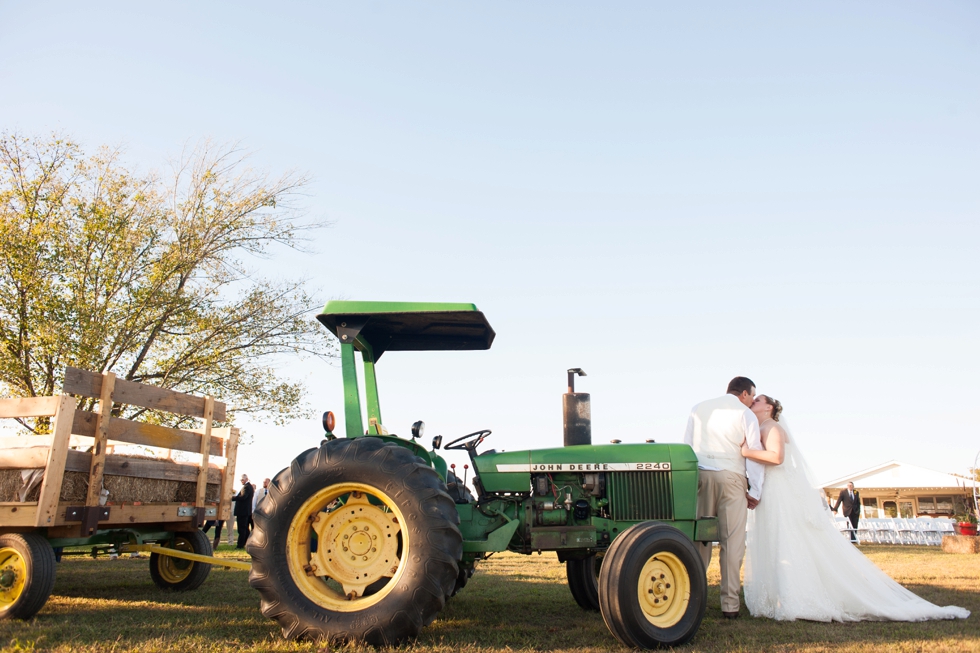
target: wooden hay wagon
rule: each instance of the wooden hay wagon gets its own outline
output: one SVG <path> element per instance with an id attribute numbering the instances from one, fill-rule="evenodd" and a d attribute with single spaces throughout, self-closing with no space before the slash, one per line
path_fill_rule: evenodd
<path id="1" fill-rule="evenodd" d="M 225 421 L 225 405 L 209 397 L 200 397 L 115 378 L 112 373 L 101 374 L 68 367 L 61 396 L 0 400 L 0 418 L 51 417 L 50 436 L 0 437 L 0 618 L 30 618 L 42 608 L 54 587 L 56 548 L 85 546 L 113 548 L 117 551 L 150 551 L 150 573 L 154 583 L 165 589 L 188 590 L 198 587 L 210 573 L 212 549 L 209 539 L 200 529 L 205 519 L 229 519 L 239 431 L 234 428 L 213 428 L 213 421 Z M 126 405 L 203 419 L 200 429 L 178 429 L 111 416 L 113 405 Z M 96 412 L 75 408 L 78 402 L 72 395 L 99 400 Z M 147 455 L 120 455 L 113 450 L 138 444 Z M 172 458 L 189 457 L 189 462 L 176 461 Z"/>

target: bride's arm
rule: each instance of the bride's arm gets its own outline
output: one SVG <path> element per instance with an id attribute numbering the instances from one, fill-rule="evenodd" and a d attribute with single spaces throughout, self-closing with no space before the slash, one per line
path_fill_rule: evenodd
<path id="1" fill-rule="evenodd" d="M 770 465 L 779 465 L 783 463 L 784 459 L 784 442 L 785 434 L 782 428 L 778 425 L 774 425 L 770 430 L 765 443 L 766 450 L 757 450 L 749 449 L 747 445 L 743 443 L 741 452 L 744 458 L 756 461 L 763 464 Z"/>

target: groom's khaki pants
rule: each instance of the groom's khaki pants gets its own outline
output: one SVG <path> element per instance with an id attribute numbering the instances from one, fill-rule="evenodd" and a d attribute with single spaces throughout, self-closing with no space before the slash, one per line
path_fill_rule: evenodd
<path id="1" fill-rule="evenodd" d="M 717 516 L 719 522 L 721 582 L 720 591 L 722 612 L 739 612 L 740 572 L 745 550 L 747 511 L 747 481 L 745 475 L 734 472 L 700 470 L 697 509 L 697 517 L 708 517 Z M 712 543 L 700 543 L 699 548 L 706 570 L 710 562 L 712 549 Z"/>

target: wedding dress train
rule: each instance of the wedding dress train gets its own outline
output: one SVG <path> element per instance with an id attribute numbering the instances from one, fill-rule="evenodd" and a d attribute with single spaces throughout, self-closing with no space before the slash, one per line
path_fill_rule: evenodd
<path id="1" fill-rule="evenodd" d="M 956 606 L 940 607 L 928 602 L 901 586 L 882 571 L 843 536 L 832 522 L 828 506 L 790 435 L 785 445 L 784 464 L 767 467 L 762 502 L 749 514 L 744 590 L 746 604 L 751 614 L 779 620 L 848 621 L 880 620 L 915 621 L 938 619 L 967 618 L 971 612 Z"/>

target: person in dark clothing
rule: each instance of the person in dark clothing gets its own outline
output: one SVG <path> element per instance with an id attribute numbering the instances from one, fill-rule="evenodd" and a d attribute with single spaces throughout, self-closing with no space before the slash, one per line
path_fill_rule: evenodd
<path id="1" fill-rule="evenodd" d="M 254 494 L 254 487 L 249 481 L 247 475 L 243 474 L 241 478 L 242 487 L 237 495 L 232 498 L 235 504 L 233 513 L 236 518 L 238 532 L 237 549 L 243 549 L 248 538 L 249 534 L 249 522 L 251 518 L 252 508 L 252 501 Z"/>
<path id="2" fill-rule="evenodd" d="M 211 527 L 215 525 L 215 534 L 213 546 L 213 550 L 217 551 L 224 524 L 224 520 L 207 520 L 202 529 L 202 531 L 207 534 Z"/>
<path id="3" fill-rule="evenodd" d="M 861 501 L 859 492 L 855 491 L 853 483 L 849 482 L 846 489 L 842 490 L 839 495 L 837 502 L 831 509 L 836 514 L 839 507 L 843 504 L 843 515 L 850 520 L 851 526 L 849 530 L 851 542 L 859 544 L 857 532 L 861 508 Z"/>

